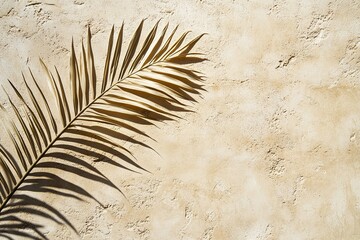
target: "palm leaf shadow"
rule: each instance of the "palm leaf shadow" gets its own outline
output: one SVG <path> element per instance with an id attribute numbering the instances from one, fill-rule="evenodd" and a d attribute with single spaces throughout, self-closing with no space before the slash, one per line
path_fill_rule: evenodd
<path id="1" fill-rule="evenodd" d="M 203 76 L 198 72 L 189 68 L 187 64 L 197 63 L 207 60 L 200 54 L 190 52 L 203 34 L 184 44 L 188 32 L 181 35 L 177 40 L 173 41 L 177 27 L 167 36 L 168 23 L 163 29 L 160 35 L 156 38 L 159 21 L 151 30 L 140 45 L 144 19 L 135 32 L 126 51 L 122 52 L 123 31 L 124 23 L 120 29 L 115 42 L 114 26 L 110 34 L 105 64 L 99 90 L 97 84 L 99 75 L 95 70 L 94 55 L 92 49 L 90 28 L 88 28 L 87 48 L 82 43 L 80 58 L 76 55 L 73 41 L 71 46 L 70 69 L 70 92 L 66 90 L 66 86 L 56 67 L 52 73 L 41 59 L 40 62 L 48 79 L 50 90 L 44 90 L 30 69 L 28 74 L 23 74 L 23 78 L 30 102 L 9 80 L 12 92 L 16 95 L 15 101 L 4 88 L 10 104 L 10 110 L 0 105 L 4 126 L 12 144 L 13 152 L 0 143 L 0 195 L 2 202 L 0 209 L 0 236 L 9 239 L 17 237 L 36 239 L 48 239 L 42 232 L 43 225 L 20 218 L 18 213 L 25 213 L 33 218 L 40 217 L 59 224 L 65 224 L 77 233 L 76 229 L 66 217 L 52 206 L 36 197 L 36 193 L 44 193 L 79 201 L 92 200 L 102 204 L 84 188 L 65 179 L 59 172 L 65 172 L 73 175 L 77 178 L 102 184 L 122 193 L 106 176 L 91 164 L 90 159 L 95 162 L 101 161 L 111 166 L 133 172 L 148 172 L 137 161 L 130 151 L 119 142 L 126 142 L 153 150 L 150 146 L 132 136 L 136 135 L 155 140 L 141 130 L 141 125 L 154 125 L 159 122 L 178 120 L 177 112 L 192 112 L 189 103 L 197 102 L 194 96 L 200 96 L 203 89 Z M 50 93 L 55 100 L 57 108 L 52 107 L 46 99 Z M 19 108 L 16 101 L 21 103 Z"/>

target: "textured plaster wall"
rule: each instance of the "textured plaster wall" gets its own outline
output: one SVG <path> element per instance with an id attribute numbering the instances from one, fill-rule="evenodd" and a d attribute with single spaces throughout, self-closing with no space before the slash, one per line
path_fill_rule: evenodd
<path id="1" fill-rule="evenodd" d="M 137 0 L 111 1 L 55 1 L 1 1 L 0 8 L 0 82 L 4 83 L 9 78 L 16 82 L 21 79 L 21 72 L 29 66 L 40 70 L 37 59 L 40 55 L 50 65 L 57 65 L 65 77 L 68 73 L 69 49 L 72 35 L 77 45 L 86 34 L 86 25 L 91 24 L 94 33 L 93 42 L 96 57 L 103 62 L 107 37 L 113 24 L 119 27 L 124 19 L 128 39 L 142 18 L 147 18 L 145 30 L 149 29 L 160 18 L 174 26 L 179 23 L 181 31 L 192 30 L 192 36 L 205 32 L 209 34 L 198 45 L 197 50 L 206 53 L 210 61 L 194 66 L 207 75 L 206 92 L 194 107 L 195 113 L 182 114 L 183 120 L 145 129 L 157 142 L 147 141 L 158 153 L 126 143 L 141 164 L 153 173 L 136 174 L 113 168 L 99 162 L 88 161 L 104 173 L 126 196 L 103 185 L 80 180 L 70 173 L 61 175 L 68 180 L 87 188 L 103 205 L 91 200 L 83 202 L 41 193 L 36 194 L 62 212 L 76 226 L 79 236 L 67 226 L 40 219 L 30 219 L 47 224 L 44 232 L 49 239 L 304 239 L 360 239 L 360 2 L 356 0 L 287 1 L 283 0 L 256 1 L 224 0 L 145 1 Z M 0 97 L 2 103 L 6 102 L 3 92 Z"/>

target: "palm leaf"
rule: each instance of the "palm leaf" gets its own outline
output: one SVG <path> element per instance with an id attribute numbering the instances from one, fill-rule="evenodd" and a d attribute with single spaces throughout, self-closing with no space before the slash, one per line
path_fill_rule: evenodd
<path id="1" fill-rule="evenodd" d="M 101 182 L 115 188 L 106 177 L 83 160 L 68 154 L 63 150 L 90 156 L 96 156 L 110 164 L 132 171 L 148 171 L 137 163 L 131 152 L 120 144 L 120 140 L 152 149 L 148 145 L 131 137 L 129 133 L 150 137 L 138 128 L 143 124 L 148 125 L 161 121 L 178 119 L 176 112 L 189 110 L 188 102 L 197 102 L 193 95 L 199 95 L 203 88 L 203 78 L 200 73 L 189 68 L 187 64 L 201 62 L 205 60 L 201 54 L 194 54 L 190 52 L 202 35 L 184 44 L 188 31 L 173 42 L 177 27 L 167 36 L 168 23 L 157 38 L 158 21 L 141 43 L 144 20 L 139 24 L 121 61 L 121 53 L 124 49 L 123 42 L 123 23 L 115 40 L 115 27 L 111 29 L 103 71 L 101 80 L 95 70 L 95 62 L 91 42 L 91 31 L 88 27 L 87 46 L 82 43 L 80 57 L 75 53 L 74 40 L 71 44 L 70 63 L 70 76 L 68 81 L 64 81 L 56 68 L 53 73 L 41 59 L 39 60 L 48 82 L 49 89 L 42 88 L 30 69 L 29 76 L 22 75 L 28 95 L 22 94 L 14 84 L 10 82 L 11 90 L 16 96 L 13 100 L 4 88 L 11 107 L 9 110 L 0 105 L 0 112 L 3 119 L 3 125 L 12 143 L 14 152 L 8 150 L 0 143 L 0 199 L 2 203 L 0 207 L 0 228 L 8 229 L 11 224 L 16 227 L 20 224 L 30 224 L 12 216 L 12 209 L 6 210 L 8 206 L 20 205 L 28 198 L 24 192 L 29 191 L 47 192 L 76 199 L 78 195 L 92 197 L 83 189 L 77 186 L 76 194 L 70 194 L 71 184 L 53 174 L 46 172 L 46 169 L 58 169 L 74 173 L 89 180 Z M 32 213 L 56 221 L 66 222 L 59 213 L 45 203 L 41 203 L 52 215 L 35 211 L 33 206 L 22 206 L 22 211 Z M 44 238 L 38 231 L 41 226 L 35 224 L 31 226 L 37 234 L 29 236 L 20 230 L 8 230 L 1 233 L 4 237 L 16 236 Z M 74 167 L 63 161 L 70 159 L 78 163 L 81 168 Z M 55 101 L 56 107 L 51 106 L 47 99 L 50 94 Z M 47 162 L 43 159 L 50 156 L 61 162 Z M 40 173 L 31 171 L 36 167 L 43 169 Z M 21 103 L 21 109 L 15 105 L 15 101 Z M 40 204 L 38 200 L 32 199 L 33 204 Z M 117 162 L 107 156 L 116 156 Z M 13 195 L 17 191 L 21 191 L 20 195 Z M 60 125 L 55 119 L 61 119 Z M 65 91 L 69 86 L 72 91 Z M 98 82 L 102 87 L 97 89 Z M 85 147 L 77 147 L 76 143 Z"/>

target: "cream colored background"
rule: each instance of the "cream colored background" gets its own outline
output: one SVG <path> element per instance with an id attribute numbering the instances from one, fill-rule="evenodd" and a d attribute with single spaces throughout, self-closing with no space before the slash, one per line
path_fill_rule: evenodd
<path id="1" fill-rule="evenodd" d="M 168 21 L 172 27 L 180 23 L 180 32 L 191 30 L 193 36 L 206 32 L 207 36 L 199 43 L 197 50 L 206 53 L 210 61 L 194 66 L 207 75 L 206 92 L 194 107 L 196 113 L 183 114 L 184 120 L 160 125 L 146 130 L 157 142 L 149 142 L 161 155 L 127 144 L 143 166 L 153 173 L 134 174 L 99 163 L 94 164 L 127 195 L 127 201 L 121 194 L 101 185 L 78 180 L 68 173 L 64 177 L 85 187 L 105 205 L 100 207 L 95 201 L 81 202 L 44 195 L 39 195 L 58 209 L 75 225 L 79 232 L 79 237 L 70 228 L 49 222 L 43 230 L 50 239 L 285 239 L 360 239 L 360 2 L 356 0 L 287 1 L 283 0 L 258 1 L 234 0 L 176 0 L 143 1 L 139 0 L 109 1 L 55 1 L 1 1 L 0 5 L 0 80 L 3 84 L 8 78 L 16 82 L 21 78 L 21 70 L 25 71 L 27 66 L 40 69 L 37 59 L 40 55 L 50 65 L 56 64 L 66 77 L 70 43 L 72 35 L 77 45 L 86 34 L 86 26 L 91 23 L 96 58 L 103 61 L 108 37 L 112 24 L 119 27 L 124 19 L 127 40 L 142 18 L 147 18 L 144 30 L 148 30 L 161 17 L 163 26 Z M 0 101 L 5 102 L 3 94 Z"/>

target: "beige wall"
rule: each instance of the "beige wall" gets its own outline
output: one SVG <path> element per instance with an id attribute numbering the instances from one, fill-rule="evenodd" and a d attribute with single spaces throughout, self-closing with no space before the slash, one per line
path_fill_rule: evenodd
<path id="1" fill-rule="evenodd" d="M 101 206 L 92 199 L 84 202 L 35 193 L 63 213 L 79 232 L 79 236 L 67 226 L 41 219 L 32 219 L 46 224 L 42 231 L 51 239 L 298 239 L 360 239 L 360 23 L 360 2 L 356 0 L 287 1 L 283 0 L 259 1 L 236 0 L 218 1 L 214 0 L 104 1 L 65 1 L 47 0 L 40 4 L 30 5 L 36 1 L 2 1 L 0 5 L 0 83 L 9 78 L 16 82 L 28 65 L 37 70 L 39 55 L 51 65 L 56 64 L 66 77 L 71 37 L 78 43 L 85 36 L 87 24 L 91 24 L 94 34 L 94 45 L 97 58 L 103 61 L 109 32 L 113 23 L 118 27 L 124 19 L 127 38 L 143 18 L 147 18 L 145 29 L 149 29 L 159 18 L 163 18 L 162 25 L 169 21 L 172 27 L 179 23 L 181 32 L 191 30 L 191 37 L 204 32 L 208 33 L 196 49 L 206 54 L 210 61 L 194 66 L 207 76 L 206 87 L 207 91 L 194 107 L 195 113 L 182 114 L 183 120 L 145 129 L 157 142 L 146 141 L 160 154 L 126 143 L 141 164 L 153 173 L 134 174 L 99 163 L 90 162 L 123 191 L 127 200 L 119 192 L 100 184 L 78 179 L 70 173 L 61 175 L 66 179 L 85 187 L 104 205 Z M 0 101 L 5 102 L 3 94 Z"/>

